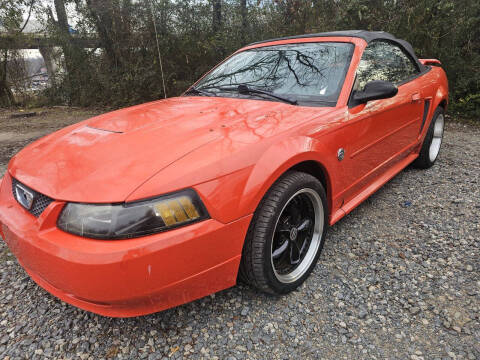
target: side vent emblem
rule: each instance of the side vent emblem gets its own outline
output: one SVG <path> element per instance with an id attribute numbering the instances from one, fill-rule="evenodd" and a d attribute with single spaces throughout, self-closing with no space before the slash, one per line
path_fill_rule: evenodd
<path id="1" fill-rule="evenodd" d="M 342 161 L 344 158 L 345 152 L 343 148 L 340 148 L 337 152 L 337 157 L 339 161 Z"/>

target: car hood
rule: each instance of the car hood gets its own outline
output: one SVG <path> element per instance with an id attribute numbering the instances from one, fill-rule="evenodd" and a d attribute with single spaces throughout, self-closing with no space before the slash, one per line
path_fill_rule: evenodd
<path id="1" fill-rule="evenodd" d="M 269 127 L 268 137 L 286 129 L 281 123 L 293 125 L 288 119 L 293 119 L 299 108 L 278 102 L 225 98 L 199 97 L 178 97 L 123 109 L 89 119 L 51 134 L 29 145 L 14 157 L 9 166 L 10 174 L 24 184 L 39 192 L 58 200 L 101 203 L 122 202 L 139 186 L 164 168 L 198 148 L 223 137 L 225 128 L 233 126 L 237 129 L 245 128 L 245 135 L 251 134 L 251 126 L 253 122 L 261 129 L 264 122 L 272 123 L 271 119 L 275 119 L 276 127 Z M 310 108 L 316 110 L 315 114 L 323 113 L 321 108 Z"/>

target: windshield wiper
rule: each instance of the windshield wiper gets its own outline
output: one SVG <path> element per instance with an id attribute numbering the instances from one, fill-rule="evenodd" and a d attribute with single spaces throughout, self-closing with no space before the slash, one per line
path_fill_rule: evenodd
<path id="1" fill-rule="evenodd" d="M 238 85 L 238 90 L 240 94 L 261 94 L 269 96 L 288 103 L 292 105 L 297 105 L 298 101 L 296 99 L 292 99 L 283 96 L 277 95 L 271 92 L 259 89 L 251 88 L 246 85 Z"/>
<path id="2" fill-rule="evenodd" d="M 251 88 L 244 84 L 241 84 L 237 86 L 213 86 L 205 87 L 197 89 L 198 90 L 210 89 L 210 88 L 214 89 L 218 89 L 224 91 L 236 91 L 243 95 L 254 94 L 259 94 L 266 95 L 284 102 L 288 103 L 292 105 L 297 105 L 299 101 L 283 96 L 277 95 L 271 92 L 254 88 Z"/>
<path id="3" fill-rule="evenodd" d="M 192 86 L 191 88 L 187 90 L 184 94 L 187 94 L 191 93 L 196 94 L 207 96 L 216 96 L 216 94 L 212 92 L 207 91 L 202 89 L 197 88 Z"/>

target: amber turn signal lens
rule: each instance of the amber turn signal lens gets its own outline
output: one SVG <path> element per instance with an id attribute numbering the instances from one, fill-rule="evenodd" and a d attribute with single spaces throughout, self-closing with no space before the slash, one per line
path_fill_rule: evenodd
<path id="1" fill-rule="evenodd" d="M 194 220 L 200 217 L 200 216 L 192 201 L 189 197 L 183 196 L 182 197 L 164 201 L 157 203 L 154 207 L 157 213 L 163 220 L 167 226 L 174 225 L 178 223 L 182 223 L 189 220 Z"/>

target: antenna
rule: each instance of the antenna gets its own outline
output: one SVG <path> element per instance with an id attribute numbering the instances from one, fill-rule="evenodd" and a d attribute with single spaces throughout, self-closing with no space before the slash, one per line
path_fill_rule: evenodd
<path id="1" fill-rule="evenodd" d="M 162 82 L 164 94 L 164 98 L 167 98 L 165 83 L 164 76 L 162 61 L 159 43 L 157 30 L 155 17 L 154 15 L 154 11 L 153 0 L 150 1 L 152 17 L 154 28 L 156 43 L 161 73 L 162 78 Z"/>

